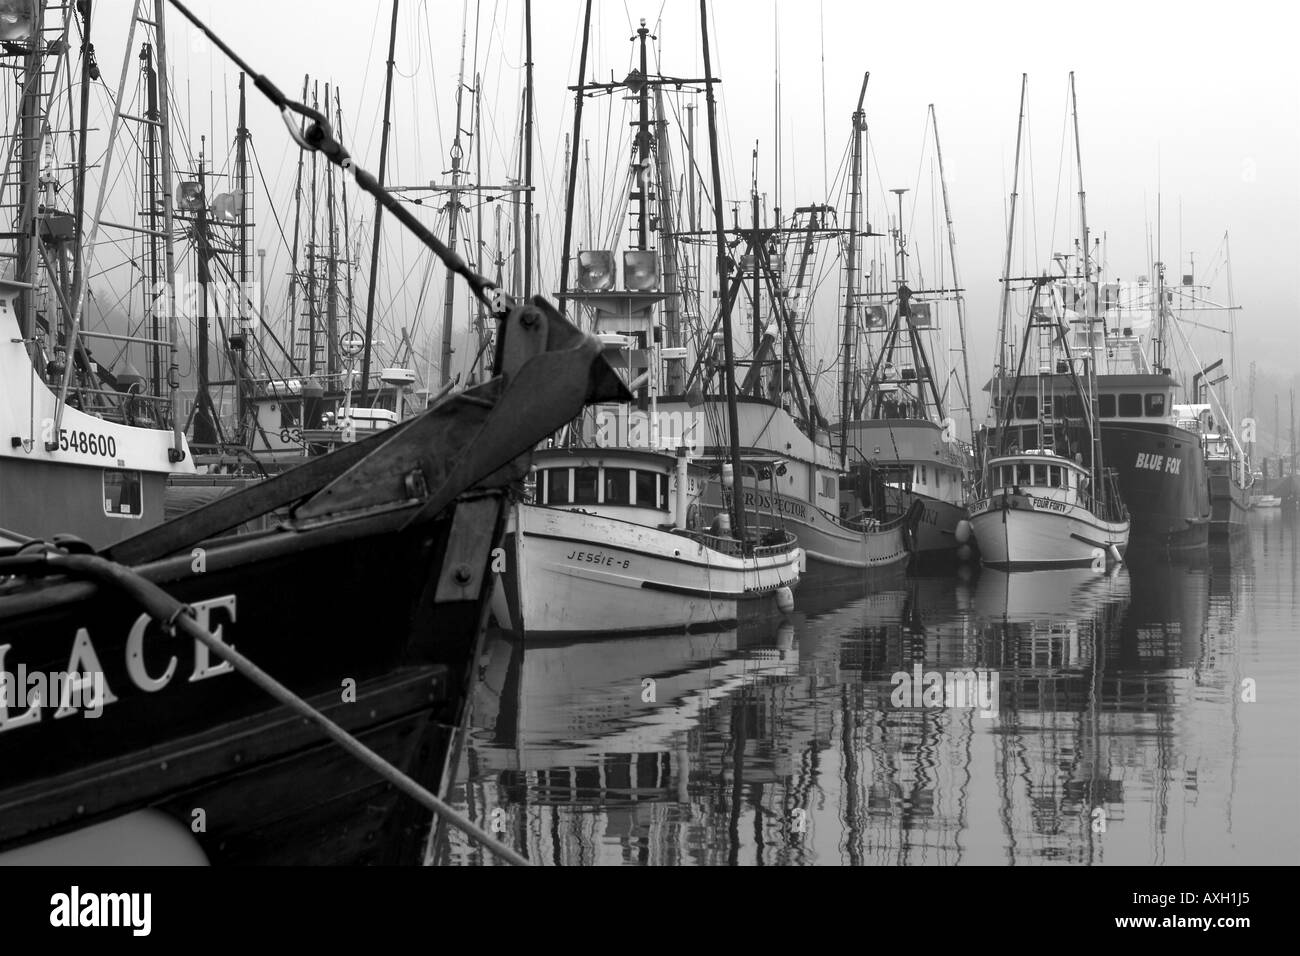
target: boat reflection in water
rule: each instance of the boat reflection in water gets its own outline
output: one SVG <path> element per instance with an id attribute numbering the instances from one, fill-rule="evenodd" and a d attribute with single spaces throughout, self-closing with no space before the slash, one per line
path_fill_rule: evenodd
<path id="1" fill-rule="evenodd" d="M 1275 780 L 1294 765 L 1294 701 L 1284 695 L 1247 705 L 1239 692 L 1246 677 L 1300 678 L 1280 654 L 1295 604 L 1296 529 L 1278 524 L 1199 556 L 1196 564 L 1130 563 L 1105 573 L 1082 569 L 1006 573 L 983 569 L 971 580 L 914 577 L 823 612 L 801 614 L 785 630 L 642 639 L 536 648 L 495 640 L 486 659 L 458 799 L 474 818 L 543 864 L 1157 864 L 1277 862 L 1299 845 L 1289 789 Z M 483 863 L 483 854 L 459 841 L 449 851 L 454 862 Z M 1276 577 L 1255 595 L 1255 576 L 1277 564 Z M 643 698 L 646 679 L 654 680 L 655 701 Z M 974 695 L 951 695 L 967 679 Z"/>

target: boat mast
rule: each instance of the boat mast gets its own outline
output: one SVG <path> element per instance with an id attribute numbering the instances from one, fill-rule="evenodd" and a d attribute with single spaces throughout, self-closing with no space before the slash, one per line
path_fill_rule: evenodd
<path id="1" fill-rule="evenodd" d="M 1006 364 L 1006 347 L 1010 300 L 1010 276 L 1013 247 L 1021 151 L 1027 84 L 1027 74 L 1022 74 L 1022 81 L 1017 129 L 1012 188 L 1009 202 L 1007 232 L 999 314 L 998 353 L 994 368 L 993 395 L 995 407 L 1001 402 L 1002 379 Z"/>
<path id="2" fill-rule="evenodd" d="M 353 278 L 355 260 L 352 253 L 348 203 L 347 176 L 341 179 L 341 204 L 343 224 L 343 249 L 344 247 L 346 313 L 348 330 L 352 331 L 354 320 L 354 301 Z M 336 129 L 340 138 L 343 134 L 342 113 L 339 93 L 336 87 L 335 92 L 335 105 Z M 241 78 L 241 96 L 242 94 L 242 76 Z"/>
<path id="3" fill-rule="evenodd" d="M 732 517 L 734 537 L 741 542 L 745 542 L 745 515 L 739 490 L 741 461 L 738 441 L 739 431 L 736 398 L 734 352 L 732 337 L 731 299 L 725 293 L 729 273 L 717 135 L 716 109 L 708 30 L 708 0 L 700 0 L 700 14 L 710 154 L 717 253 L 718 286 L 721 291 L 720 302 L 724 341 L 724 355 L 726 366 L 723 372 L 728 410 L 729 438 L 733 474 L 732 483 Z"/>
<path id="4" fill-rule="evenodd" d="M 298 336 L 297 296 L 300 279 L 298 264 L 301 224 L 302 184 L 306 151 L 301 150 L 298 157 L 296 182 L 294 194 L 295 213 L 290 256 L 290 265 L 288 299 L 288 344 L 290 365 L 296 364 Z M 307 98 L 309 78 L 305 74 L 301 101 L 305 103 Z"/>
<path id="5" fill-rule="evenodd" d="M 80 7 L 83 19 L 81 53 L 81 81 L 78 127 L 76 166 L 74 181 L 74 253 L 71 292 L 72 302 L 78 302 L 77 292 L 81 287 L 84 268 L 81 252 L 82 229 L 85 203 L 85 178 L 87 159 L 87 131 L 90 85 L 99 75 L 98 67 L 94 63 L 93 47 L 90 41 L 92 1 L 86 0 Z"/>
<path id="6" fill-rule="evenodd" d="M 930 103 L 929 108 L 935 140 L 936 155 L 938 162 L 942 195 L 955 294 L 962 358 L 966 408 L 971 441 L 974 442 L 975 430 L 967 348 L 964 303 L 958 271 L 954 230 L 951 212 L 934 105 Z"/>
<path id="7" fill-rule="evenodd" d="M 333 167 L 332 163 L 326 170 L 327 253 L 326 264 L 326 373 L 332 383 L 337 382 L 339 373 L 338 328 L 338 235 L 335 211 L 335 197 Z M 327 117 L 331 111 L 331 85 L 327 82 L 325 86 L 324 113 Z"/>
<path id="8" fill-rule="evenodd" d="M 146 352 L 146 364 L 151 395 L 156 397 L 162 394 L 164 376 L 162 352 L 159 344 L 163 339 L 162 317 L 159 312 L 159 286 L 162 276 L 162 267 L 159 259 L 161 227 L 159 212 L 157 123 L 159 119 L 158 102 L 157 73 L 153 65 L 153 47 L 147 42 L 142 44 L 140 56 L 146 97 L 144 117 L 147 122 L 143 128 L 146 175 L 146 184 L 143 194 L 146 224 L 149 231 L 145 240 L 147 250 L 146 271 L 148 286 L 143 292 L 145 314 L 150 336 L 153 340 Z"/>
<path id="9" fill-rule="evenodd" d="M 222 438 L 210 392 L 209 348 L 210 324 L 208 309 L 212 249 L 208 232 L 207 209 L 207 189 L 204 148 L 205 137 L 201 137 L 198 171 L 199 204 L 195 212 L 196 265 L 200 300 L 197 319 L 197 394 L 191 414 L 193 423 L 193 440 L 196 445 L 217 445 Z"/>
<path id="10" fill-rule="evenodd" d="M 311 153 L 311 169 L 307 280 L 306 288 L 308 312 L 308 345 L 307 366 L 308 374 L 314 376 L 317 371 L 318 312 L 317 311 L 317 231 L 318 209 L 318 150 Z M 319 81 L 312 81 L 312 109 L 319 109 Z"/>
<path id="11" fill-rule="evenodd" d="M 252 373 L 252 364 L 249 359 L 247 332 L 250 320 L 249 307 L 253 285 L 251 254 L 250 193 L 248 189 L 248 168 L 247 145 L 249 135 L 246 123 L 245 73 L 240 71 L 238 83 L 238 123 L 236 139 L 236 182 L 239 195 L 238 246 L 238 314 L 231 317 L 238 326 L 230 331 L 230 353 L 232 369 L 236 383 L 237 423 L 236 439 L 240 445 L 249 446 L 257 423 L 245 420 L 251 407 L 246 398 L 242 372 Z M 257 308 L 261 308 L 260 295 Z"/>
<path id="12" fill-rule="evenodd" d="M 382 223 L 382 206 L 376 197 L 365 325 L 362 359 L 360 405 L 368 405 L 370 359 L 375 303 L 378 280 L 378 260 Z M 398 18 L 399 0 L 393 0 L 388 55 L 386 67 L 384 101 L 380 150 L 377 174 L 377 182 L 380 187 L 384 186 L 388 143 L 390 131 L 391 100 Z"/>
<path id="13" fill-rule="evenodd" d="M 533 80 L 531 0 L 525 0 L 525 43 L 526 51 L 525 74 L 524 184 L 525 190 L 524 227 L 524 299 L 530 299 L 532 294 L 533 242 Z"/>
<path id="14" fill-rule="evenodd" d="M 447 247 L 453 251 L 457 248 L 459 219 L 461 207 L 459 196 L 461 159 L 463 152 L 461 144 L 461 129 L 467 31 L 467 22 L 463 22 L 460 64 L 457 83 L 456 101 L 455 134 L 451 150 L 451 176 L 447 204 L 448 234 Z M 443 320 L 440 377 L 441 386 L 445 389 L 451 382 L 452 338 L 456 276 L 454 272 L 447 270 L 444 290 L 444 316 Z"/>
<path id="15" fill-rule="evenodd" d="M 847 464 L 847 423 L 857 399 L 853 393 L 855 380 L 855 353 L 857 330 L 854 318 L 857 295 L 857 280 L 859 269 L 859 252 L 858 241 L 862 199 L 861 192 L 862 141 L 866 128 L 864 101 L 870 73 L 865 72 L 856 109 L 852 118 L 852 155 L 848 251 L 846 266 L 847 271 L 842 330 L 840 431 L 840 466 L 843 470 Z"/>
<path id="16" fill-rule="evenodd" d="M 40 225 L 38 221 L 40 157 L 42 142 L 41 106 L 43 79 L 43 60 L 46 54 L 44 35 L 45 3 L 28 4 L 32 14 L 29 38 L 20 75 L 20 117 L 17 127 L 21 137 L 18 147 L 20 193 L 19 226 L 16 244 L 16 265 L 14 275 L 25 287 L 21 297 L 22 306 L 18 311 L 20 334 L 28 340 L 34 337 L 37 325 L 37 281 Z M 68 376 L 74 363 L 73 342 L 66 340 L 64 344 L 68 351 Z M 59 343 L 55 336 L 51 341 L 51 348 Z"/>
<path id="17" fill-rule="evenodd" d="M 170 413 L 173 431 L 173 445 L 168 454 L 170 462 L 178 462 L 184 459 L 184 440 L 180 411 L 179 380 L 179 325 L 176 312 L 174 283 L 175 271 L 173 232 L 174 215 L 173 196 L 173 175 L 170 143 L 170 83 L 167 66 L 164 14 L 168 0 L 154 0 L 154 18 L 158 64 L 159 146 L 161 157 L 162 176 L 164 265 L 166 289 L 165 306 L 168 318 L 169 364 L 167 379 L 170 392 Z"/>
<path id="18" fill-rule="evenodd" d="M 1076 151 L 1076 170 L 1079 181 L 1078 192 L 1082 238 L 1082 266 L 1084 285 L 1083 310 L 1087 341 L 1085 364 L 1085 379 L 1088 391 L 1086 399 L 1089 405 L 1092 477 L 1094 493 L 1099 501 L 1103 500 L 1104 486 L 1101 481 L 1104 474 L 1103 448 L 1100 424 L 1100 412 L 1095 363 L 1098 352 L 1094 344 L 1094 327 L 1100 320 L 1096 313 L 1096 297 L 1091 276 L 1090 239 L 1086 215 L 1086 194 L 1083 183 L 1082 167 L 1074 73 L 1070 71 L 1069 79 L 1073 128 Z M 1103 325 L 1103 345 L 1105 340 L 1105 330 Z"/>
<path id="19" fill-rule="evenodd" d="M 656 168 L 655 179 L 658 184 L 659 216 L 659 253 L 666 296 L 663 305 L 665 345 L 672 348 L 681 346 L 681 321 L 678 256 L 675 235 L 677 227 L 669 159 L 668 124 L 662 85 L 655 85 L 655 164 Z M 670 393 L 680 392 L 680 382 L 670 384 Z"/>
<path id="20" fill-rule="evenodd" d="M 578 85 L 575 94 L 573 140 L 574 150 L 571 158 L 566 198 L 560 285 L 557 298 L 557 306 L 561 314 L 567 315 L 565 308 L 570 266 L 575 194 L 577 175 L 577 145 L 580 140 L 584 97 L 582 88 L 585 84 L 592 0 L 587 0 L 585 5 L 580 56 Z M 590 217 L 591 213 L 589 200 L 587 204 L 588 226 L 588 245 L 591 241 Z M 588 165 L 587 185 L 589 194 L 590 181 Z"/>

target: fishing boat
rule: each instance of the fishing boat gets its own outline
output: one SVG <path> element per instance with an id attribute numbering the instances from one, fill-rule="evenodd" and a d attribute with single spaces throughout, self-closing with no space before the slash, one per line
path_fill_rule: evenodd
<path id="1" fill-rule="evenodd" d="M 936 368 L 934 311 L 942 297 L 954 298 L 963 359 L 957 392 L 965 400 L 967 420 L 973 436 L 968 368 L 966 361 L 964 307 L 953 259 L 953 289 L 913 289 L 908 286 L 908 241 L 903 229 L 902 201 L 906 190 L 895 189 L 899 213 L 892 229 L 895 287 L 886 291 L 868 291 L 863 298 L 877 303 L 866 308 L 866 332 L 877 344 L 866 353 L 874 356 L 864 389 L 855 371 L 860 336 L 856 293 L 858 229 L 853 229 L 850 239 L 845 311 L 840 423 L 834 429 L 841 447 L 841 460 L 853 471 L 860 501 L 874 506 L 875 513 L 884 520 L 914 514 L 912 548 L 916 565 L 953 560 L 969 551 L 966 501 L 972 485 L 973 453 L 970 444 L 959 439 L 947 409 L 948 379 Z M 853 162 L 854 222 L 857 216 L 861 159 L 859 136 L 855 136 Z M 945 182 L 943 187 L 944 214 L 948 224 L 950 254 L 956 256 Z M 854 129 L 866 126 L 860 103 Z M 931 105 L 929 114 L 938 144 L 937 118 Z M 937 153 L 942 177 L 942 153 Z"/>
<path id="2" fill-rule="evenodd" d="M 498 622 L 533 637 L 717 628 L 771 614 L 775 606 L 789 610 L 790 590 L 798 583 L 802 556 L 792 534 L 768 532 L 747 546 L 716 524 L 713 534 L 700 524 L 700 492 L 707 479 L 699 466 L 691 467 L 686 457 L 629 448 L 540 450 L 535 457 L 533 498 L 516 505 L 506 538 L 508 561 L 494 605 Z"/>
<path id="3" fill-rule="evenodd" d="M 7 12 L 1 54 L 7 95 L 15 106 L 14 148 L 6 151 L 0 186 L 0 205 L 8 211 L 3 234 L 5 274 L 0 280 L 0 520 L 0 542 L 71 531 L 99 548 L 164 522 L 167 480 L 195 473 L 176 388 L 155 388 L 123 356 L 132 336 L 87 321 L 89 267 L 83 233 L 87 210 L 86 158 L 87 110 L 68 87 L 76 77 L 87 88 L 99 74 L 92 55 L 66 40 L 70 34 L 90 35 L 90 6 L 40 2 Z M 175 383 L 167 368 L 176 369 L 174 337 L 159 323 L 150 330 L 162 363 L 158 381 Z M 173 301 L 150 288 L 147 299 Z M 70 103 L 70 115 L 61 115 L 63 97 Z M 81 145 L 65 156 L 68 142 Z"/>
<path id="4" fill-rule="evenodd" d="M 1240 533 L 1246 529 L 1246 519 L 1250 506 L 1253 477 L 1247 465 L 1243 449 L 1239 447 L 1232 431 L 1223 431 L 1216 425 L 1214 408 L 1208 403 L 1174 405 L 1174 411 L 1182 427 L 1199 435 L 1201 440 L 1208 479 L 1211 508 L 1210 535 L 1217 536 Z"/>
<path id="5" fill-rule="evenodd" d="M 543 305 L 514 310 L 502 333 L 508 358 L 499 378 L 444 400 L 416 418 L 97 553 L 70 537 L 0 551 L 0 670 L 6 673 L 5 695 L 0 695 L 0 760 L 8 768 L 0 792 L 0 851 L 159 807 L 189 827 L 192 807 L 206 811 L 197 842 L 207 859 L 247 859 L 267 819 L 241 810 L 250 793 L 274 793 L 282 820 L 318 802 L 310 787 L 282 789 L 286 768 L 318 765 L 340 772 L 313 731 L 201 643 L 168 637 L 183 613 L 353 733 L 374 736 L 400 749 L 413 739 L 398 723 L 429 719 L 442 729 L 425 771 L 437 790 L 469 683 L 469 666 L 486 617 L 493 551 L 503 527 L 507 492 L 527 471 L 528 453 L 540 438 L 577 414 L 586 400 L 618 397 L 621 387 L 601 364 L 599 344 Z M 221 536 L 256 513 L 283 512 L 285 516 L 271 532 Z M 326 599 L 319 588 L 344 580 L 354 598 Z"/>
<path id="6" fill-rule="evenodd" d="M 852 584 L 868 590 L 907 564 L 923 512 L 919 507 L 901 512 L 880 497 L 870 499 L 833 445 L 834 433 L 820 408 L 804 352 L 811 321 L 818 246 L 854 236 L 858 230 L 856 204 L 848 227 L 838 226 L 834 208 L 821 204 L 798 207 L 791 218 L 764 225 L 756 170 L 751 182 L 749 221 L 711 232 L 697 227 L 693 180 L 685 203 L 673 193 L 671 169 L 663 165 L 668 150 L 662 148 L 655 154 L 659 163 L 660 221 L 665 276 L 670 274 L 681 295 L 680 315 L 699 314 L 698 288 L 692 286 L 691 251 L 708 243 L 725 245 L 727 262 L 738 266 L 719 279 L 718 299 L 730 308 L 747 291 L 752 309 L 749 342 L 724 338 L 716 321 L 704 336 L 696 335 L 697 353 L 676 357 L 666 372 L 667 392 L 657 401 L 657 413 L 672 422 L 688 422 L 708 458 L 720 459 L 734 433 L 741 465 L 736 470 L 736 495 L 764 530 L 790 529 L 807 555 L 807 581 L 827 585 Z M 707 487 L 704 508 L 714 514 L 736 506 L 725 481 Z M 734 418 L 724 394 L 733 386 L 737 392 Z M 738 360 L 733 355 L 747 344 L 749 355 Z M 688 209 L 687 221 L 681 222 L 681 208 Z"/>
<path id="7" fill-rule="evenodd" d="M 1026 429 L 1009 430 L 1001 421 L 992 434 L 996 443 L 985 450 L 984 496 L 970 505 L 971 525 L 984 565 L 1005 569 L 1091 567 L 1098 569 L 1120 562 L 1128 543 L 1131 524 L 1113 473 L 1103 467 L 1104 454 L 1096 420 L 1096 394 L 1090 359 L 1075 357 L 1069 348 L 1067 327 L 1054 303 L 1040 308 L 1042 291 L 1053 287 L 1050 277 L 1035 283 L 1012 389 L 998 415 L 1032 400 L 1038 420 L 1031 447 L 1017 445 L 1026 435 Z M 1073 431 L 1064 427 L 1069 398 L 1082 415 L 1086 444 L 1074 442 Z M 1025 361 L 1034 354 L 1041 375 L 1026 375 Z M 1057 377 L 1068 380 L 1070 394 L 1057 393 L 1052 386 Z M 1036 383 L 1036 394 L 1022 395 L 1019 388 L 1030 381 Z"/>
<path id="8" fill-rule="evenodd" d="M 1004 569 L 1087 567 L 1100 568 L 1120 562 L 1128 541 L 1130 524 L 1112 480 L 1094 494 L 1091 471 L 1074 461 L 1045 449 L 1030 449 L 1021 454 L 992 456 L 987 463 L 986 496 L 971 504 L 971 526 L 985 566 Z"/>
<path id="9" fill-rule="evenodd" d="M 1090 248 L 1079 254 L 1059 256 L 1056 261 L 1064 266 L 1044 291 L 1055 302 L 1065 321 L 1073 353 L 1092 367 L 1097 399 L 1094 416 L 1106 466 L 1114 470 L 1119 493 L 1130 515 L 1132 545 L 1143 550 L 1176 551 L 1206 547 L 1211 513 L 1206 470 L 1199 435 L 1180 426 L 1172 407 L 1180 384 L 1166 362 L 1170 331 L 1162 264 L 1156 263 L 1156 282 L 1102 282 Z M 1007 404 L 1007 397 L 1017 384 L 1009 375 L 999 374 L 987 385 L 1002 426 L 1011 432 L 1011 444 L 1031 448 L 1038 430 L 1037 383 L 1024 382 L 1017 403 Z M 1065 406 L 1054 409 L 1076 445 L 1088 446 L 1084 409 L 1074 395 L 1069 374 L 1050 367 L 1036 370 L 1048 393 L 1064 396 Z M 1008 315 L 1018 185 L 1013 185 L 1009 213 L 997 366 L 1004 369 L 1015 365 L 1014 340 L 1009 334 Z M 1085 201 L 1073 74 L 1070 87 L 1080 205 Z M 1023 78 L 1013 184 L 1019 183 L 1021 134 L 1024 126 L 1027 78 Z M 1025 281 L 1038 284 L 1042 276 L 1029 276 Z M 1086 261 L 1090 275 L 1080 268 Z"/>
<path id="10" fill-rule="evenodd" d="M 628 392 L 601 357 L 601 342 L 577 330 L 542 299 L 518 307 L 445 246 L 347 154 L 324 114 L 283 96 L 271 81 L 254 73 L 258 88 L 289 118 L 294 141 L 346 170 L 485 302 L 497 319 L 497 355 L 492 378 L 383 431 L 100 550 L 71 534 L 0 547 L 0 762 L 0 860 L 19 862 L 123 862 L 140 843 L 169 850 L 171 861 L 293 862 L 387 858 L 368 843 L 391 829 L 372 815 L 393 802 L 381 792 L 389 785 L 414 798 L 419 809 L 454 818 L 443 801 L 455 757 L 508 498 L 527 472 L 531 448 L 591 402 L 626 400 Z M 247 66 L 183 6 L 180 11 L 244 70 Z M 333 827 L 357 827 L 352 811 L 371 815 L 364 841 Z M 257 517 L 271 519 L 270 530 L 239 534 L 236 529 Z M 411 835 L 412 807 L 403 805 L 399 833 Z M 343 597 L 323 592 L 341 580 L 349 586 Z M 160 33 L 165 4 L 159 0 L 153 13 Z"/>
<path id="11" fill-rule="evenodd" d="M 579 285 L 561 295 L 584 309 L 612 364 L 649 410 L 636 416 L 617 406 L 602 406 L 538 455 L 533 496 L 515 505 L 508 531 L 508 558 L 502 596 L 496 600 L 498 622 L 531 638 L 721 627 L 790 608 L 803 563 L 803 551 L 788 528 L 749 522 L 748 508 L 734 492 L 734 475 L 748 465 L 739 450 L 734 379 L 728 376 L 726 404 L 731 425 L 723 448 L 701 450 L 681 429 L 661 435 L 658 403 L 668 357 L 682 358 L 685 348 L 664 344 L 659 307 L 674 294 L 660 288 L 660 263 L 650 235 L 650 188 L 643 171 L 650 163 L 649 93 L 670 80 L 647 73 L 649 30 L 642 24 L 638 34 L 641 67 L 626 82 L 596 86 L 631 90 L 640 107 L 637 166 L 643 173 L 632 185 L 629 200 L 636 204 L 634 236 L 624 256 L 624 291 L 614 289 L 614 252 L 579 251 Z M 702 502 L 710 485 L 717 486 L 721 505 L 710 514 Z M 691 455 L 718 462 L 711 477 Z M 566 238 L 572 234 L 572 189 L 566 211 Z M 724 303 L 721 322 L 729 335 L 731 310 Z M 705 81 L 712 110 L 711 81 Z"/>

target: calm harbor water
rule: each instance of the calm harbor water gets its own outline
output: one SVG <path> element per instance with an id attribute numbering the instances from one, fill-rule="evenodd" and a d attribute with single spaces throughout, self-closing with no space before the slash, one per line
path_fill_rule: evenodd
<path id="1" fill-rule="evenodd" d="M 493 635 L 486 648 L 456 792 L 459 807 L 539 864 L 911 864 L 1259 864 L 1300 862 L 1300 635 L 1300 522 L 1296 513 L 1252 512 L 1248 534 L 1183 563 L 1137 557 L 1111 574 L 1083 571 L 968 574 L 902 579 L 856 599 L 804 590 L 800 610 L 786 623 L 716 634 L 634 637 L 532 647 Z M 464 865 L 490 862 L 482 851 L 454 836 L 450 859 Z"/>

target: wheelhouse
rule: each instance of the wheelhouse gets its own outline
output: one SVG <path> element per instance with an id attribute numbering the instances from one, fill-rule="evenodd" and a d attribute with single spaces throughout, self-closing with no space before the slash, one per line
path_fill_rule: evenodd
<path id="1" fill-rule="evenodd" d="M 1078 463 L 1055 455 L 1029 452 L 1023 454 L 999 457 L 991 460 L 987 467 L 987 489 L 990 496 L 1006 493 L 1016 494 L 1029 492 L 1071 502 L 1088 498 L 1091 494 L 1091 477 L 1089 471 Z"/>

